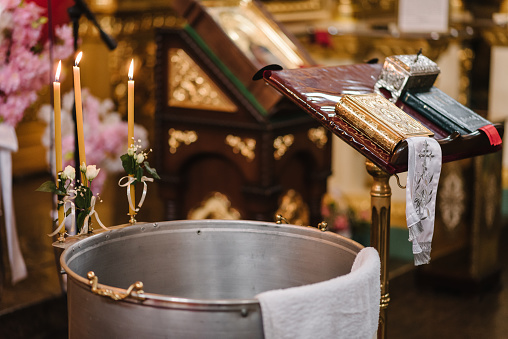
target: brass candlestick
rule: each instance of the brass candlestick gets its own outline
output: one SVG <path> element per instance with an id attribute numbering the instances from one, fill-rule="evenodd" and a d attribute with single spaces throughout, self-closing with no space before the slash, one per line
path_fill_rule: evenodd
<path id="1" fill-rule="evenodd" d="M 373 177 L 374 181 L 371 188 L 371 206 L 372 214 L 371 237 L 370 244 L 379 252 L 381 263 L 381 290 L 380 313 L 378 333 L 378 339 L 383 339 L 387 337 L 387 309 L 390 299 L 388 289 L 389 282 L 388 273 L 389 243 L 390 220 L 391 202 L 391 189 L 389 183 L 390 175 L 381 169 L 369 160 L 366 160 L 366 167 L 369 174 Z"/>

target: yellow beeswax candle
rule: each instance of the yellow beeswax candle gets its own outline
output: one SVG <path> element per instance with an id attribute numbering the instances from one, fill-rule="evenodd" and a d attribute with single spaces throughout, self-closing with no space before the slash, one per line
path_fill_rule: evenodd
<path id="1" fill-rule="evenodd" d="M 76 109 L 76 124 L 78 141 L 79 155 L 79 161 L 80 163 L 78 167 L 85 163 L 86 166 L 86 162 L 85 148 L 84 137 L 83 125 L 82 104 L 81 91 L 80 76 L 80 72 L 79 63 L 82 57 L 82 52 L 79 52 L 77 56 L 75 61 L 75 65 L 73 66 L 74 84 L 75 103 Z M 86 183 L 86 179 L 82 173 L 82 183 Z"/>

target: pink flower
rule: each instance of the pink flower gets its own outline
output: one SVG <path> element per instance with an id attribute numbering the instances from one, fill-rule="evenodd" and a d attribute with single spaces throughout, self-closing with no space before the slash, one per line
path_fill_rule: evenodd
<path id="1" fill-rule="evenodd" d="M 347 217 L 343 215 L 338 215 L 340 216 L 337 216 L 334 222 L 334 228 L 338 230 L 345 230 L 349 229 L 349 222 Z"/>
<path id="2" fill-rule="evenodd" d="M 0 123 L 4 122 L 14 126 L 22 119 L 25 109 L 33 103 L 37 98 L 36 92 L 49 83 L 49 74 L 50 64 L 55 61 L 49 59 L 49 42 L 42 46 L 39 41 L 41 34 L 41 30 L 45 21 L 42 16 L 44 9 L 34 3 L 17 0 L 1 0 L 0 9 Z M 70 27 L 64 28 L 60 27 L 56 31 L 55 56 L 63 60 L 72 54 L 72 36 Z"/>
<path id="3" fill-rule="evenodd" d="M 321 214 L 323 218 L 326 218 L 330 216 L 330 211 L 329 207 L 325 204 L 323 203 L 321 206 Z"/>

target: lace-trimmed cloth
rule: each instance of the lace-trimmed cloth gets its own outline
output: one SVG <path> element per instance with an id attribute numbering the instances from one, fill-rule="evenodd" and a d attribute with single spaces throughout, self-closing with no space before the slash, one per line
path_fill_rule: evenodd
<path id="1" fill-rule="evenodd" d="M 408 144 L 408 172 L 406 190 L 406 218 L 409 231 L 409 240 L 412 244 L 415 265 L 420 265 L 430 263 L 430 258 L 431 246 L 434 228 L 436 195 L 441 170 L 442 160 L 442 155 L 439 143 L 434 139 L 426 137 L 413 137 L 406 140 Z"/>

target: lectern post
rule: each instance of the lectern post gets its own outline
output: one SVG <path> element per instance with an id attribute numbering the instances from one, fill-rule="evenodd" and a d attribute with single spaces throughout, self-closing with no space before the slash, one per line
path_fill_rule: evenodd
<path id="1" fill-rule="evenodd" d="M 389 295 L 389 284 L 388 269 L 389 247 L 390 215 L 391 205 L 391 189 L 389 183 L 390 174 L 381 169 L 371 161 L 367 159 L 366 164 L 367 171 L 374 179 L 371 189 L 371 208 L 372 214 L 371 237 L 370 243 L 379 253 L 381 261 L 381 290 L 380 313 L 378 333 L 378 339 L 383 339 L 387 337 L 387 308 L 390 300 Z"/>

